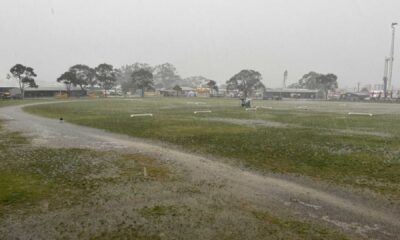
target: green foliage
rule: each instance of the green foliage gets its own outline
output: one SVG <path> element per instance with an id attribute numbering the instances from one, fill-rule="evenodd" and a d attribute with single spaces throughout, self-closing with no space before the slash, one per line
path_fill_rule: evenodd
<path id="1" fill-rule="evenodd" d="M 173 88 L 173 90 L 177 91 L 176 92 L 177 97 L 179 94 L 179 92 L 183 91 L 182 90 L 182 89 L 179 85 L 175 85 Z"/>
<path id="2" fill-rule="evenodd" d="M 169 88 L 173 87 L 175 83 L 176 85 L 181 79 L 180 77 L 177 73 L 175 66 L 170 63 L 166 63 L 158 65 L 154 68 L 154 73 L 155 87 L 160 88 L 160 87 Z"/>
<path id="3" fill-rule="evenodd" d="M 25 66 L 21 64 L 17 64 L 11 68 L 10 71 L 11 75 L 6 76 L 9 78 L 17 79 L 22 96 L 23 99 L 24 97 L 24 90 L 26 86 L 33 88 L 37 88 L 38 86 L 35 81 L 35 77 L 37 77 L 37 74 L 35 73 L 33 68 Z"/>
<path id="4" fill-rule="evenodd" d="M 122 85 L 121 86 L 123 92 L 126 93 L 131 89 L 135 87 L 132 81 L 132 74 L 133 72 L 138 70 L 143 69 L 147 70 L 152 73 L 154 72 L 154 68 L 148 64 L 146 63 L 133 63 L 135 64 L 121 66 L 119 69 L 116 69 L 117 77 L 117 82 Z"/>
<path id="5" fill-rule="evenodd" d="M 255 90 L 260 89 L 265 89 L 265 85 L 261 82 L 262 78 L 261 74 L 259 72 L 252 70 L 242 70 L 226 82 L 228 91 L 229 90 L 237 90 L 243 94 L 243 98 L 246 98 L 252 94 Z"/>
<path id="6" fill-rule="evenodd" d="M 75 74 L 70 71 L 66 71 L 68 72 L 64 72 L 61 76 L 57 78 L 57 82 L 61 82 L 66 85 L 68 95 L 70 95 L 71 88 L 74 82 L 76 82 L 76 78 Z"/>
<path id="7" fill-rule="evenodd" d="M 329 90 L 334 90 L 338 88 L 337 76 L 333 74 L 326 74 L 326 75 L 314 72 L 310 72 L 306 74 L 298 81 L 298 83 L 290 84 L 289 88 L 297 88 L 314 89 L 321 90 L 324 94 L 326 98 Z"/>
<path id="8" fill-rule="evenodd" d="M 338 89 L 337 76 L 333 74 L 325 74 L 327 75 L 322 75 L 318 76 L 316 80 L 318 87 L 318 89 L 322 90 L 325 94 L 325 98 L 329 97 L 328 96 L 328 91 Z"/>
<path id="9" fill-rule="evenodd" d="M 94 87 L 95 84 L 96 86 L 96 75 L 95 70 L 86 65 L 78 64 L 69 68 L 69 70 L 61 75 L 57 80 L 57 82 L 61 82 L 65 84 L 68 92 L 68 94 L 70 94 L 71 86 L 78 86 L 83 90 L 84 90 L 89 86 Z"/>
<path id="10" fill-rule="evenodd" d="M 141 89 L 142 91 L 141 93 L 143 98 L 144 94 L 144 91 L 147 89 L 152 89 L 154 88 L 153 79 L 153 75 L 149 70 L 143 69 L 139 69 L 135 71 L 134 71 L 131 76 L 133 84 L 133 86 L 137 89 Z"/>
<path id="11" fill-rule="evenodd" d="M 207 86 L 211 89 L 212 93 L 213 91 L 217 92 L 219 91 L 216 81 L 212 80 L 209 80 L 207 84 Z"/>
<path id="12" fill-rule="evenodd" d="M 69 71 L 73 73 L 74 77 L 74 81 L 72 82 L 74 86 L 79 86 L 83 91 L 88 86 L 94 87 L 96 83 L 96 75 L 95 70 L 86 65 L 80 64 L 78 64 L 71 67 L 70 67 Z"/>
<path id="13" fill-rule="evenodd" d="M 117 74 L 112 65 L 104 63 L 103 64 L 99 64 L 94 70 L 95 70 L 96 78 L 98 82 L 99 85 L 106 91 L 110 89 L 115 85 L 117 78 Z"/>

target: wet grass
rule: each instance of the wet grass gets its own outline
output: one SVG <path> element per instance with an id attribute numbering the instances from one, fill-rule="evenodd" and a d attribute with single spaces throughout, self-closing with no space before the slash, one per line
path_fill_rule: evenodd
<path id="1" fill-rule="evenodd" d="M 184 182 L 180 184 L 174 181 L 185 181 L 180 177 L 174 177 L 169 169 L 154 159 L 138 154 L 126 154 L 111 152 L 100 152 L 82 149 L 54 149 L 32 146 L 27 138 L 18 133 L 5 131 L 0 124 L 0 238 L 5 239 L 32 236 L 40 236 L 45 239 L 206 239 L 259 239 L 267 237 L 269 239 L 348 239 L 343 235 L 320 225 L 278 217 L 251 207 L 241 205 L 239 201 L 213 194 L 211 199 L 200 191 L 180 191 L 179 188 L 191 186 Z M 148 176 L 143 175 L 144 166 L 147 170 Z M 28 231 L 27 235 L 20 235 L 22 230 Z M 184 203 L 185 199 L 192 204 Z M 9 219 L 14 219 L 10 224 Z M 16 231 L 14 236 L 12 231 Z"/>
<path id="2" fill-rule="evenodd" d="M 14 106 L 19 105 L 34 103 L 36 103 L 48 101 L 52 101 L 54 99 L 27 99 L 23 100 L 15 99 L 17 100 L 9 99 L 0 99 L 0 107 Z"/>
<path id="3" fill-rule="evenodd" d="M 176 205 L 157 205 L 140 209 L 138 213 L 140 218 L 144 219 L 145 224 L 132 227 L 121 226 L 121 227 L 112 231 L 104 231 L 93 239 L 117 239 L 116 236 L 126 239 L 269 239 L 273 240 L 284 239 L 296 240 L 305 239 L 327 239 L 344 240 L 349 238 L 339 233 L 330 230 L 319 225 L 300 221 L 279 218 L 267 212 L 253 209 L 230 201 L 225 203 L 221 198 L 219 205 L 204 203 L 200 209 L 199 206 Z M 147 231 L 147 235 L 142 234 Z"/>
<path id="4" fill-rule="evenodd" d="M 82 202 L 82 196 L 90 196 L 102 185 L 127 179 L 125 172 L 128 171 L 127 165 L 134 166 L 129 169 L 129 180 L 134 181 L 148 180 L 160 177 L 167 179 L 168 171 L 164 168 L 156 165 L 153 159 L 140 155 L 126 155 L 109 152 L 99 152 L 82 149 L 53 149 L 41 147 L 32 147 L 27 139 L 17 132 L 6 132 L 0 128 L 0 213 L 11 212 L 15 209 L 25 209 L 29 211 L 31 207 L 38 206 L 43 200 L 49 203 L 49 208 L 58 208 Z M 146 165 L 149 169 L 149 177 L 144 180 L 143 169 Z"/>
<path id="5" fill-rule="evenodd" d="M 400 200 L 400 159 L 398 150 L 400 146 L 400 117 L 397 113 L 382 112 L 381 106 L 376 104 L 371 105 L 373 111 L 381 113 L 372 117 L 347 115 L 346 111 L 354 111 L 355 107 L 349 104 L 348 109 L 335 110 L 332 106 L 339 103 L 321 103 L 321 107 L 314 102 L 311 108 L 299 109 L 294 103 L 258 101 L 254 104 L 267 106 L 270 102 L 274 109 L 260 109 L 256 111 L 245 111 L 239 107 L 237 100 L 191 99 L 149 99 L 137 100 L 104 100 L 88 102 L 35 106 L 26 108 L 28 112 L 54 118 L 61 116 L 68 121 L 74 123 L 138 137 L 160 140 L 178 145 L 193 152 L 211 154 L 232 159 L 234 164 L 239 164 L 253 170 L 306 175 L 327 182 L 371 190 L 388 196 L 396 200 Z M 288 127 L 274 128 L 253 124 L 247 124 L 245 120 L 271 121 L 289 124 Z M 224 119 L 239 119 L 243 121 L 243 125 L 213 121 L 213 118 Z M 131 113 L 153 113 L 154 117 L 129 118 Z M 212 113 L 195 115 L 192 111 L 210 109 Z M 391 108 L 397 108 L 392 103 Z M 195 104 L 197 100 L 202 104 Z"/>
<path id="6" fill-rule="evenodd" d="M 280 236 L 281 232 L 281 229 L 285 229 L 286 231 L 290 229 L 290 235 L 286 238 L 291 239 L 304 239 L 302 238 L 313 240 L 330 238 L 339 239 L 343 240 L 347 238 L 339 234 L 330 232 L 323 228 L 308 223 L 290 220 L 283 220 L 276 217 L 266 212 L 254 212 L 253 213 L 255 217 L 261 221 L 268 223 L 269 226 L 275 226 L 270 228 L 266 231 L 272 234 L 270 235 L 275 235 Z"/>

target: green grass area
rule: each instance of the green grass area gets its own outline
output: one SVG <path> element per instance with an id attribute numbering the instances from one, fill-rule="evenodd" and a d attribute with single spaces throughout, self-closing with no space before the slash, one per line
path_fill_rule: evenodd
<path id="1" fill-rule="evenodd" d="M 376 104 L 366 105 L 352 105 L 342 106 L 337 103 L 323 103 L 309 102 L 306 111 L 295 102 L 280 102 L 256 101 L 253 105 L 272 106 L 272 109 L 260 109 L 256 111 L 246 111 L 239 107 L 239 100 L 214 99 L 145 98 L 141 99 L 123 100 L 109 99 L 26 107 L 28 112 L 52 118 L 62 117 L 69 122 L 102 129 L 133 136 L 163 141 L 178 145 L 193 152 L 206 153 L 229 158 L 245 167 L 259 171 L 268 171 L 306 175 L 323 181 L 369 189 L 400 200 L 400 158 L 398 154 L 400 126 L 399 107 L 393 104 L 389 106 Z M 372 117 L 347 115 L 347 111 L 354 111 L 361 107 L 361 111 L 374 111 L 380 113 Z M 268 127 L 253 121 L 258 121 L 289 124 L 286 127 Z M 145 117 L 129 118 L 132 113 L 153 113 L 155 117 Z M 212 113 L 194 114 L 194 110 L 212 110 Z M 224 122 L 224 120 L 239 119 L 243 124 Z M 387 108 L 386 112 L 382 107 Z"/>
<path id="2" fill-rule="evenodd" d="M 14 99 L 0 99 L 0 107 L 14 106 L 19 105 L 34 103 L 49 101 L 52 101 L 52 99 L 28 99 L 22 100 L 18 99 L 12 100 Z"/>
<path id="3" fill-rule="evenodd" d="M 122 154 L 114 152 L 100 152 L 82 149 L 55 149 L 32 146 L 27 138 L 18 133 L 2 130 L 0 122 L 0 238 L 10 238 L 10 231 L 15 231 L 14 227 L 34 224 L 28 235 L 47 236 L 43 238 L 78 239 L 259 239 L 267 237 L 271 239 L 330 239 L 335 240 L 350 239 L 341 234 L 318 224 L 278 217 L 234 200 L 213 195 L 211 199 L 199 191 L 187 191 L 187 187 L 195 188 L 180 177 L 175 176 L 165 165 L 160 164 L 157 160 L 139 154 Z M 143 167 L 147 169 L 148 177 L 143 176 Z M 5 224 L 10 224 L 9 219 L 14 219 L 9 227 Z"/>
<path id="4" fill-rule="evenodd" d="M 285 220 L 272 215 L 270 213 L 259 211 L 254 211 L 241 207 L 235 206 L 237 209 L 233 208 L 232 204 L 226 204 L 233 209 L 217 206 L 212 213 L 209 208 L 204 208 L 208 211 L 200 211 L 197 209 L 186 206 L 162 206 L 158 205 L 150 208 L 144 208 L 140 210 L 141 216 L 150 222 L 156 222 L 156 226 L 142 225 L 131 227 L 122 227 L 116 230 L 110 231 L 105 231 L 93 238 L 93 240 L 118 239 L 152 239 L 157 240 L 166 239 L 224 239 L 228 240 L 235 239 L 267 239 L 274 240 L 283 239 L 298 240 L 302 239 L 313 240 L 331 239 L 336 240 L 345 240 L 349 238 L 341 234 L 315 224 L 292 220 Z M 179 222 L 179 228 L 172 232 L 167 230 L 172 227 L 170 220 Z M 144 235 L 143 232 L 149 232 L 152 227 L 160 230 L 152 230 L 157 233 Z M 230 215 L 232 219 L 224 219 L 223 215 Z M 242 215 L 236 215 L 240 212 Z M 208 226 L 205 229 L 204 225 Z M 199 235 L 204 237 L 199 238 Z M 241 211 L 236 210 L 241 209 Z"/>
<path id="5" fill-rule="evenodd" d="M 39 147 L 32 147 L 27 139 L 18 133 L 5 131 L 0 129 L 0 210 L 2 214 L 18 209 L 28 209 L 33 206 L 37 206 L 40 201 L 44 200 L 50 203 L 49 208 L 60 208 L 66 205 L 82 202 L 82 196 L 89 196 L 97 190 L 102 185 L 128 178 L 132 181 L 143 181 L 143 167 L 149 168 L 149 176 L 147 180 L 169 177 L 167 170 L 155 164 L 153 159 L 140 155 L 124 155 L 111 152 L 99 152 L 81 149 L 54 149 Z M 129 169 L 129 177 L 125 172 Z M 127 164 L 133 167 L 127 169 Z"/>

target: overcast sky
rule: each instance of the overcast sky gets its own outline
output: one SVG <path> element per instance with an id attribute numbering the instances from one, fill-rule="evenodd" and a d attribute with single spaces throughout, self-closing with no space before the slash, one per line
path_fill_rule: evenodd
<path id="1" fill-rule="evenodd" d="M 312 71 L 338 74 L 340 87 L 354 87 L 357 82 L 374 84 L 380 83 L 383 76 L 384 57 L 389 54 L 391 35 L 391 22 L 400 21 L 400 0 L 208 0 L 0 0 L 0 85 L 8 85 L 11 81 L 4 78 L 12 65 L 19 63 L 33 67 L 37 71 L 39 84 L 44 85 L 55 82 L 57 77 L 71 66 L 80 63 L 94 66 L 104 62 L 113 64 L 115 67 L 136 62 L 144 62 L 154 65 L 166 62 L 174 64 L 182 77 L 201 75 L 222 83 L 242 69 L 253 69 L 261 72 L 265 84 L 270 87 L 281 87 L 285 68 L 289 73 L 289 83 L 295 82 L 305 73 Z M 399 31 L 395 58 L 393 84 L 400 88 L 400 33 Z"/>

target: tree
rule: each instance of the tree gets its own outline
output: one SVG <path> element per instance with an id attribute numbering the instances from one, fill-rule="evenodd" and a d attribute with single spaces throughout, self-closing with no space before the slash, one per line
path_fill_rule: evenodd
<path id="1" fill-rule="evenodd" d="M 208 84 L 207 82 L 207 86 L 210 88 L 212 95 L 214 91 L 218 93 L 218 89 L 219 91 L 217 84 L 216 86 L 216 81 L 212 80 L 209 80 Z"/>
<path id="2" fill-rule="evenodd" d="M 111 89 L 115 84 L 117 79 L 116 76 L 116 72 L 113 67 L 113 66 L 109 64 L 103 63 L 104 64 L 100 64 L 95 68 L 96 78 L 97 80 L 99 85 L 105 90 L 105 96 L 107 96 L 107 91 Z"/>
<path id="3" fill-rule="evenodd" d="M 175 85 L 173 88 L 174 91 L 175 89 L 177 96 L 179 96 L 179 92 L 183 91 L 182 90 L 182 89 L 179 85 Z"/>
<path id="4" fill-rule="evenodd" d="M 8 79 L 12 78 L 18 81 L 19 86 L 22 98 L 23 99 L 24 99 L 25 87 L 27 86 L 33 88 L 37 88 L 38 86 L 36 83 L 34 78 L 38 75 L 35 73 L 33 68 L 25 66 L 21 64 L 17 64 L 10 69 L 11 76 L 9 73 L 7 76 Z"/>
<path id="5" fill-rule="evenodd" d="M 367 87 L 363 87 L 361 90 L 362 93 L 369 93 L 369 89 Z"/>
<path id="6" fill-rule="evenodd" d="M 181 80 L 180 76 L 177 73 L 175 66 L 169 63 L 165 63 L 155 67 L 154 72 L 155 87 L 159 87 L 170 88 L 179 83 Z"/>
<path id="7" fill-rule="evenodd" d="M 319 86 L 317 82 L 317 78 L 322 74 L 320 74 L 312 71 L 304 75 L 303 76 L 298 82 L 299 83 L 294 83 L 288 86 L 288 88 L 297 88 L 314 89 L 318 89 Z"/>
<path id="8" fill-rule="evenodd" d="M 333 90 L 338 88 L 337 76 L 333 74 L 326 74 L 326 75 L 318 73 L 311 71 L 303 76 L 298 82 L 290 85 L 289 88 L 301 88 L 319 90 L 323 92 L 325 99 L 326 97 L 327 99 L 329 90 Z"/>
<path id="9" fill-rule="evenodd" d="M 197 87 L 203 87 L 208 86 L 208 83 L 213 80 L 211 80 L 205 77 L 201 76 L 193 76 L 185 78 L 179 81 L 181 86 Z"/>
<path id="10" fill-rule="evenodd" d="M 317 85 L 319 90 L 322 90 L 324 93 L 325 99 L 327 99 L 329 90 L 334 90 L 338 88 L 337 77 L 336 75 L 332 74 L 325 74 L 327 75 L 320 74 L 316 79 Z"/>
<path id="11" fill-rule="evenodd" d="M 120 68 L 116 70 L 117 74 L 117 82 L 122 85 L 121 86 L 123 92 L 126 93 L 132 88 L 134 88 L 134 86 L 132 80 L 132 74 L 133 72 L 141 69 L 145 69 L 152 73 L 153 73 L 154 69 L 153 67 L 146 63 L 133 63 L 135 64 L 121 66 Z"/>
<path id="12" fill-rule="evenodd" d="M 154 87 L 153 78 L 153 74 L 148 70 L 144 69 L 141 69 L 134 71 L 131 76 L 134 88 L 141 89 L 141 97 L 144 97 L 144 91 L 147 89 L 153 89 Z"/>
<path id="13" fill-rule="evenodd" d="M 91 86 L 93 88 L 96 83 L 96 75 L 95 70 L 86 65 L 80 64 L 78 64 L 71 67 L 70 67 L 69 71 L 73 73 L 75 75 L 74 82 L 71 83 L 75 86 L 79 86 L 82 90 L 86 90 L 87 86 Z"/>
<path id="14" fill-rule="evenodd" d="M 65 84 L 66 86 L 67 91 L 67 95 L 70 96 L 71 94 L 71 87 L 76 80 L 76 77 L 74 73 L 70 71 L 68 71 L 64 73 L 58 78 L 57 77 L 57 82 L 61 82 Z"/>
<path id="15" fill-rule="evenodd" d="M 236 90 L 240 91 L 243 95 L 244 98 L 246 98 L 252 94 L 255 90 L 260 89 L 265 89 L 265 85 L 261 82 L 262 78 L 262 77 L 260 73 L 254 70 L 242 70 L 226 82 L 227 84 L 227 89 L 230 90 Z"/>

